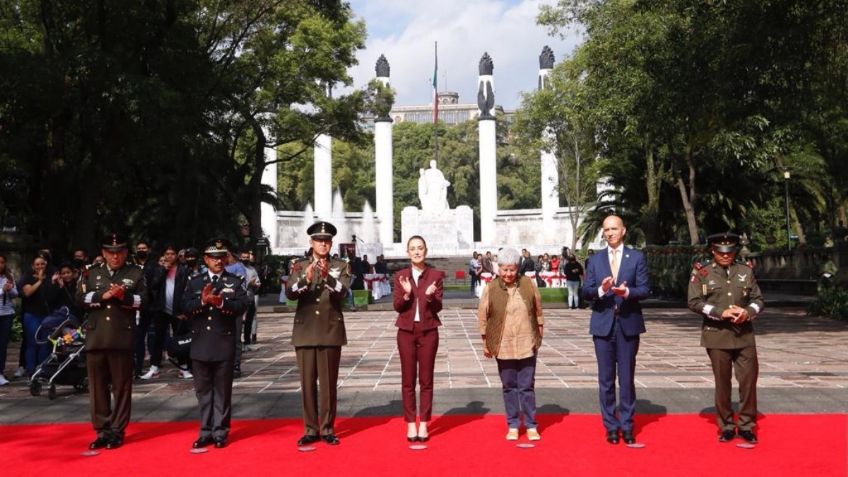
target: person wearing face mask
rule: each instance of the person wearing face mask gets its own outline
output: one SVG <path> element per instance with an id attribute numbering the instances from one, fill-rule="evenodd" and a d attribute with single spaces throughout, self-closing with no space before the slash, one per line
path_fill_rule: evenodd
<path id="1" fill-rule="evenodd" d="M 757 409 L 756 384 L 759 370 L 753 323 L 764 307 L 764 301 L 751 267 L 735 261 L 740 239 L 736 233 L 722 233 L 709 236 L 708 241 L 713 259 L 713 263 L 703 264 L 696 262 L 692 271 L 688 289 L 688 308 L 702 317 L 701 345 L 706 349 L 714 375 L 716 420 L 720 442 L 730 442 L 737 434 L 748 443 L 757 443 L 758 439 L 754 431 L 756 425 Z M 731 379 L 734 369 L 738 383 L 740 403 L 737 422 L 734 422 L 734 411 L 731 403 L 732 387 Z"/>
<path id="2" fill-rule="evenodd" d="M 148 291 L 146 291 L 145 306 L 136 311 L 136 324 L 134 342 L 134 376 L 138 379 L 142 378 L 149 379 L 159 376 L 158 366 L 151 365 L 147 373 L 142 374 L 144 359 L 146 352 L 153 356 L 156 350 L 151 342 L 151 329 L 156 312 L 149 310 L 148 304 L 152 301 Z M 156 262 L 150 260 L 150 246 L 145 240 L 139 240 L 136 245 L 134 253 L 129 263 L 133 264 L 142 269 L 146 285 L 155 289 L 157 284 L 157 270 L 160 268 Z"/>
<path id="3" fill-rule="evenodd" d="M 74 268 L 75 276 L 78 279 L 81 274 L 88 268 L 89 264 L 89 258 L 87 252 L 83 249 L 79 248 L 73 251 L 71 264 Z"/>
<path id="4" fill-rule="evenodd" d="M 402 396 L 405 420 L 407 424 L 407 440 L 411 442 L 420 441 L 425 442 L 429 439 L 428 426 L 432 412 L 434 366 L 439 344 L 438 327 L 442 325 L 438 315 L 442 308 L 444 272 L 434 269 L 426 264 L 427 248 L 424 238 L 416 235 L 408 239 L 407 252 L 410 259 L 410 266 L 395 273 L 393 292 L 393 306 L 398 315 L 395 325 L 398 329 L 397 342 L 401 365 Z M 420 389 L 420 404 L 416 411 L 416 379 Z M 416 427 L 416 417 L 420 422 Z"/>
<path id="5" fill-rule="evenodd" d="M 191 276 L 196 274 L 202 272 L 204 268 L 203 264 L 199 260 L 200 255 L 199 250 L 193 247 L 188 247 L 185 252 L 185 264 L 188 270 L 188 275 Z"/>
<path id="6" fill-rule="evenodd" d="M 147 242 L 142 240 L 137 242 L 133 256 L 132 263 L 142 268 L 146 265 L 149 258 L 150 246 Z"/>

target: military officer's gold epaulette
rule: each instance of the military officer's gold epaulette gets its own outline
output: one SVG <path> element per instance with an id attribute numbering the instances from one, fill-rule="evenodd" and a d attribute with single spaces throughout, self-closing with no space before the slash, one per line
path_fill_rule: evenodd
<path id="1" fill-rule="evenodd" d="M 709 273 L 707 266 L 711 264 L 709 260 L 704 261 L 697 261 L 693 264 L 693 268 L 691 272 L 692 279 L 690 280 L 694 282 L 697 276 L 706 277 Z"/>
<path id="2" fill-rule="evenodd" d="M 748 268 L 752 269 L 754 268 L 753 263 L 749 260 L 746 261 L 744 260 L 739 259 L 735 262 Z"/>
<path id="3" fill-rule="evenodd" d="M 292 263 L 291 268 L 291 273 L 293 273 L 301 271 L 307 267 L 310 261 L 310 258 L 302 258 Z"/>

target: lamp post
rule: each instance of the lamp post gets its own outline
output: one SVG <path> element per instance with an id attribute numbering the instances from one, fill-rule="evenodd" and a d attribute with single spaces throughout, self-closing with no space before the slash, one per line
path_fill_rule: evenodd
<path id="1" fill-rule="evenodd" d="M 790 177 L 790 173 L 788 169 L 784 169 L 785 198 L 786 227 L 787 231 L 787 250 L 791 252 L 791 236 L 790 219 L 789 196 L 789 189 L 788 185 Z"/>

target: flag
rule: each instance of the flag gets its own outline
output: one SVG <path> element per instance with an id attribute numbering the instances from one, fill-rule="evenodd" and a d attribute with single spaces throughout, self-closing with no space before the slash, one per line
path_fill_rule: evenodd
<path id="1" fill-rule="evenodd" d="M 434 124 L 438 124 L 438 95 L 437 84 L 438 64 L 437 41 L 435 44 L 435 56 L 434 71 L 432 80 L 433 88 L 433 120 Z"/>

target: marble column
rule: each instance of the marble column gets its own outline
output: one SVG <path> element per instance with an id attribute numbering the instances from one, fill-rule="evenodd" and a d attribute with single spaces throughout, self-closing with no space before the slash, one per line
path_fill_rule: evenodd
<path id="1" fill-rule="evenodd" d="M 545 244 L 553 244 L 557 240 L 555 227 L 554 216 L 559 206 L 559 179 L 558 164 L 554 148 L 554 143 L 551 131 L 547 129 L 544 133 L 543 143 L 548 146 L 548 149 L 543 149 L 540 154 L 541 164 L 541 204 L 543 223 L 543 235 Z M 552 50 L 546 45 L 539 57 L 538 89 L 548 88 L 548 77 L 552 71 L 555 59 Z"/>
<path id="2" fill-rule="evenodd" d="M 387 111 L 380 117 L 375 118 L 374 130 L 375 152 L 375 176 L 376 214 L 379 219 L 379 242 L 386 246 L 390 246 L 394 242 L 393 231 L 394 222 L 393 207 L 393 153 L 392 144 L 393 122 Z M 375 67 L 377 79 L 385 86 L 389 87 L 389 64 L 382 54 Z"/>
<path id="3" fill-rule="evenodd" d="M 322 134 L 317 137 L 314 148 L 314 175 L 313 179 L 314 197 L 314 211 L 316 220 L 330 220 L 332 212 L 332 137 Z"/>
<path id="4" fill-rule="evenodd" d="M 491 58 L 486 52 L 481 59 L 478 66 L 478 103 L 479 115 L 478 120 L 479 142 L 479 159 L 481 242 L 486 245 L 493 245 L 497 240 L 496 235 L 495 218 L 497 214 L 497 181 L 496 158 L 496 126 L 493 85 L 493 63 Z"/>

